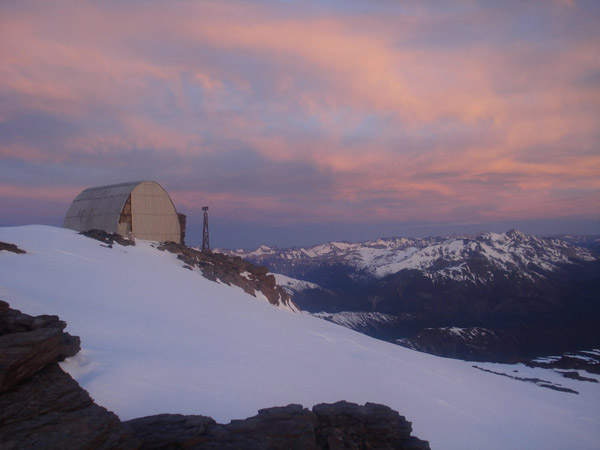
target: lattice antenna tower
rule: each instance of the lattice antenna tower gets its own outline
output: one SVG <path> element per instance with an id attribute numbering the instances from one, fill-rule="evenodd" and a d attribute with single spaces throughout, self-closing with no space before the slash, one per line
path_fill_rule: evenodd
<path id="1" fill-rule="evenodd" d="M 209 236 L 208 219 L 208 211 L 209 207 L 205 205 L 202 209 L 204 213 L 203 226 L 203 231 L 202 250 L 203 252 L 209 250 L 210 250 Z"/>

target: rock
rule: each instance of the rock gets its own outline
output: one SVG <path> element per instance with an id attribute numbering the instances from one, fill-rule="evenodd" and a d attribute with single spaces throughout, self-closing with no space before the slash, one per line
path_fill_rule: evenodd
<path id="1" fill-rule="evenodd" d="M 564 354 L 558 357 L 553 357 L 543 358 L 540 360 L 536 359 L 526 362 L 525 364 L 530 367 L 539 367 L 558 370 L 583 370 L 589 372 L 589 373 L 600 374 L 600 355 L 597 351 L 591 352 L 582 351 L 580 352 Z"/>
<path id="2" fill-rule="evenodd" d="M 95 229 L 90 230 L 79 233 L 86 236 L 100 241 L 106 244 L 112 248 L 113 243 L 116 242 L 123 246 L 135 246 L 135 240 L 126 238 L 116 233 L 109 233 L 103 230 Z"/>
<path id="3" fill-rule="evenodd" d="M 14 244 L 7 243 L 0 241 L 0 251 L 4 250 L 18 254 L 23 254 L 27 253 L 27 252 L 19 248 Z"/>
<path id="4" fill-rule="evenodd" d="M 3 450 L 38 449 L 134 449 L 139 446 L 124 429 L 116 415 L 95 404 L 86 391 L 58 366 L 57 362 L 76 354 L 80 348 L 80 340 L 63 331 L 66 324 L 56 316 L 45 315 L 33 317 L 10 308 L 6 302 L 0 301 L 0 446 Z"/>
<path id="5" fill-rule="evenodd" d="M 202 252 L 174 242 L 164 242 L 157 249 L 177 254 L 177 258 L 183 262 L 185 267 L 199 267 L 204 277 L 212 281 L 219 281 L 225 284 L 238 286 L 251 295 L 256 296 L 256 292 L 261 292 L 271 304 L 288 306 L 298 309 L 291 297 L 283 288 L 277 285 L 274 275 L 268 275 L 268 268 L 263 266 L 257 266 L 240 258 L 210 251 Z"/>
<path id="6" fill-rule="evenodd" d="M 302 405 L 293 404 L 285 407 L 276 407 L 259 410 L 258 415 L 244 420 L 235 420 L 223 427 L 239 440 L 242 436 L 249 441 L 258 441 L 257 448 L 280 449 L 317 449 L 315 438 L 316 417 L 309 410 L 302 407 Z"/>
<path id="7" fill-rule="evenodd" d="M 4 450 L 43 449 L 83 450 L 88 449 L 136 449 L 137 444 L 122 426 L 117 416 L 94 403 L 85 390 L 55 363 L 48 366 L 0 395 L 0 447 Z"/>
<path id="8" fill-rule="evenodd" d="M 164 414 L 126 421 L 124 425 L 132 430 L 141 443 L 141 449 L 153 450 L 177 448 L 186 449 L 257 449 L 316 449 L 314 429 L 317 420 L 312 413 L 300 405 L 289 405 L 285 407 L 277 407 L 260 410 L 257 415 L 244 420 L 235 420 L 226 425 L 217 424 L 212 418 L 201 416 L 185 416 L 174 414 Z"/>
<path id="9" fill-rule="evenodd" d="M 141 442 L 141 449 L 155 450 L 172 448 L 201 450 L 218 449 L 230 450 L 243 448 L 252 450 L 281 449 L 315 450 L 320 449 L 392 449 L 429 450 L 429 444 L 411 435 L 411 423 L 387 406 L 368 403 L 363 406 L 343 401 L 338 403 L 316 405 L 311 411 L 296 404 L 259 410 L 258 415 L 242 420 L 235 420 L 226 425 L 216 424 L 212 419 L 202 416 L 187 416 L 164 414 L 124 422 L 125 426 L 130 428 Z"/>
<path id="10" fill-rule="evenodd" d="M 582 376 L 576 371 L 560 371 L 561 375 L 566 378 L 581 381 L 586 381 L 596 383 L 598 383 L 598 380 L 594 378 L 586 377 Z"/>
<path id="11" fill-rule="evenodd" d="M 136 437 L 140 442 L 141 448 L 146 449 L 179 448 L 189 448 L 204 441 L 203 435 L 207 432 L 207 427 L 217 424 L 212 418 L 198 415 L 161 414 L 159 415 L 151 416 L 130 420 L 124 423 Z"/>
<path id="12" fill-rule="evenodd" d="M 32 317 L 15 310 L 9 309 L 6 302 L 0 301 L 2 305 L 0 311 L 0 392 L 4 391 L 37 372 L 49 364 L 61 361 L 67 357 L 75 355 L 80 350 L 80 341 L 78 337 L 74 337 L 62 331 L 66 326 L 65 322 L 59 320 L 57 316 L 44 316 Z"/>
<path id="13" fill-rule="evenodd" d="M 429 449 L 428 443 L 411 436 L 412 428 L 411 423 L 397 412 L 384 405 L 367 403 L 363 406 L 343 401 L 332 404 L 320 404 L 313 407 L 313 412 L 317 416 L 319 424 L 316 431 L 316 438 L 319 448 L 362 449 Z"/>

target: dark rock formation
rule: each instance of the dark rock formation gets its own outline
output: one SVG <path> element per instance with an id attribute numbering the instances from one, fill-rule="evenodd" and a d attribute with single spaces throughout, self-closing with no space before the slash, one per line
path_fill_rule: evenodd
<path id="1" fill-rule="evenodd" d="M 133 449 L 138 447 L 136 442 L 131 440 L 116 415 L 95 404 L 86 391 L 56 364 L 51 364 L 7 391 L 0 393 L 0 447 L 4 450 L 43 449 L 71 449 L 76 450 L 91 449 Z"/>
<path id="2" fill-rule="evenodd" d="M 0 251 L 4 250 L 18 254 L 24 254 L 27 252 L 17 247 L 15 244 L 7 243 L 0 241 Z"/>
<path id="3" fill-rule="evenodd" d="M 193 446 L 205 441 L 205 436 L 207 428 L 215 426 L 216 422 L 212 418 L 199 415 L 161 414 L 131 420 L 123 423 L 135 436 L 142 443 L 140 448 L 149 449 L 163 449 L 170 448 L 177 449 L 192 448 Z"/>
<path id="4" fill-rule="evenodd" d="M 164 414 L 136 419 L 123 423 L 130 427 L 141 442 L 141 449 L 192 449 L 196 450 L 237 449 L 263 450 L 270 449 L 332 449 L 398 449 L 425 450 L 430 448 L 427 442 L 411 436 L 411 424 L 405 418 L 386 406 L 369 403 L 363 406 L 343 401 L 333 404 L 318 404 L 310 411 L 300 405 L 262 409 L 257 415 L 244 420 L 235 420 L 226 425 L 217 424 L 210 417 Z"/>
<path id="5" fill-rule="evenodd" d="M 536 359 L 525 362 L 526 365 L 530 367 L 540 367 L 549 369 L 553 369 L 557 371 L 572 370 L 583 370 L 589 372 L 589 373 L 600 374 L 600 350 L 597 349 L 592 351 L 582 351 L 573 353 L 569 353 L 559 356 L 555 356 Z"/>
<path id="6" fill-rule="evenodd" d="M 209 251 L 202 252 L 174 242 L 164 242 L 157 249 L 177 254 L 179 259 L 184 263 L 186 268 L 200 267 L 204 277 L 213 281 L 219 281 L 228 285 L 236 285 L 251 295 L 256 296 L 256 292 L 262 292 L 271 304 L 276 305 L 282 304 L 296 307 L 288 293 L 277 284 L 274 276 L 268 274 L 268 268 L 261 266 L 257 266 L 240 258 Z"/>
<path id="7" fill-rule="evenodd" d="M 474 365 L 472 367 L 481 371 L 520 381 L 533 383 L 541 387 L 542 387 L 562 392 L 576 394 L 578 396 L 579 392 L 569 388 L 564 387 L 558 383 L 554 383 L 550 381 L 537 378 L 527 377 L 523 377 L 489 369 L 484 368 Z M 516 369 L 514 372 L 518 372 Z"/>
<path id="8" fill-rule="evenodd" d="M 80 339 L 63 332 L 66 325 L 55 316 L 46 315 L 33 317 L 9 308 L 6 302 L 0 301 L 0 448 L 4 450 L 39 449 L 120 449 L 137 448 L 137 444 L 130 441 L 117 416 L 94 403 L 85 390 L 58 366 L 57 362 L 77 353 L 80 348 Z"/>
<path id="9" fill-rule="evenodd" d="M 104 243 L 109 247 L 112 248 L 113 243 L 116 242 L 123 246 L 134 246 L 136 242 L 132 239 L 128 239 L 116 233 L 109 233 L 103 230 L 95 229 L 90 230 L 79 233 L 86 236 L 100 241 Z"/>
<path id="10" fill-rule="evenodd" d="M 321 404 L 313 407 L 313 413 L 317 416 L 318 426 L 316 430 L 317 444 L 320 448 L 337 449 L 429 449 L 428 443 L 411 435 L 412 429 L 411 423 L 397 412 L 386 406 L 372 403 L 367 403 L 363 406 L 343 401 L 333 404 Z"/>
<path id="11" fill-rule="evenodd" d="M 284 289 L 277 285 L 274 275 L 268 275 L 267 267 L 257 266 L 238 257 L 229 256 L 219 253 L 214 253 L 210 251 L 200 252 L 184 245 L 173 242 L 164 242 L 158 246 L 158 250 L 167 251 L 177 254 L 179 259 L 184 263 L 183 267 L 191 270 L 195 267 L 199 267 L 204 277 L 212 281 L 219 281 L 228 285 L 236 285 L 252 296 L 256 296 L 257 291 L 263 293 L 271 304 L 289 306 L 299 309 L 293 302 L 292 298 Z M 114 242 L 124 246 L 135 245 L 135 241 L 127 239 L 116 233 L 109 233 L 102 230 L 93 229 L 79 234 L 101 241 L 111 248 Z M 185 229 L 185 224 L 181 221 L 182 239 L 184 239 Z"/>
<path id="12" fill-rule="evenodd" d="M 7 303 L 0 300 L 0 392 L 5 391 L 50 364 L 64 360 L 66 357 L 75 355 L 80 350 L 80 341 L 78 337 L 74 337 L 62 331 L 66 326 L 65 322 L 59 320 L 57 316 L 46 315 L 34 317 L 24 314 L 17 310 L 10 309 Z"/>
<path id="13" fill-rule="evenodd" d="M 586 377 L 582 376 L 576 371 L 567 371 L 563 372 L 559 372 L 563 377 L 580 381 L 585 381 L 589 382 L 598 383 L 598 380 L 594 378 Z"/>

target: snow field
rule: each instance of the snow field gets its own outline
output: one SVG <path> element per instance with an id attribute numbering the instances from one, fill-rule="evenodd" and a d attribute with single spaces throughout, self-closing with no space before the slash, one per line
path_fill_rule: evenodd
<path id="1" fill-rule="evenodd" d="M 43 226 L 0 228 L 0 241 L 13 243 L 30 253 L 19 255 L 0 251 L 0 298 L 28 314 L 56 314 L 68 323 L 67 331 L 82 338 L 82 352 L 62 364 L 100 404 L 117 413 L 123 420 L 158 413 L 208 414 L 220 422 L 252 416 L 261 408 L 298 402 L 309 408 L 317 403 L 345 400 L 361 403 L 368 401 L 387 404 L 412 421 L 415 435 L 430 442 L 433 449 L 509 449 L 558 448 L 597 449 L 600 438 L 600 391 L 599 384 L 566 379 L 553 371 L 515 366 L 476 363 L 481 367 L 518 376 L 540 378 L 580 391 L 579 395 L 559 392 L 474 369 L 472 363 L 435 357 L 376 340 L 309 315 L 295 313 L 271 306 L 266 300 L 246 295 L 241 289 L 212 282 L 201 277 L 198 269 L 187 271 L 173 254 L 156 250 L 149 242 L 138 241 L 136 247 L 106 246 L 69 230 Z"/>

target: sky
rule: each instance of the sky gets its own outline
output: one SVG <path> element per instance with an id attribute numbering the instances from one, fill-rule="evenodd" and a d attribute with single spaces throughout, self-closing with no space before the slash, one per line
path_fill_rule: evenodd
<path id="1" fill-rule="evenodd" d="M 386 236 L 421 236 L 519 229 L 530 234 L 600 233 L 600 2 L 572 0 L 492 1 L 291 0 L 173 1 L 49 1 L 0 2 L 0 226 L 36 223 L 60 226 L 71 201 L 84 188 L 136 180 L 156 180 L 169 192 L 178 211 L 188 215 L 188 244 L 201 242 L 202 206 L 209 205 L 211 246 L 251 248 L 263 243 L 287 246 L 315 244 L 332 240 L 363 240 Z"/>

